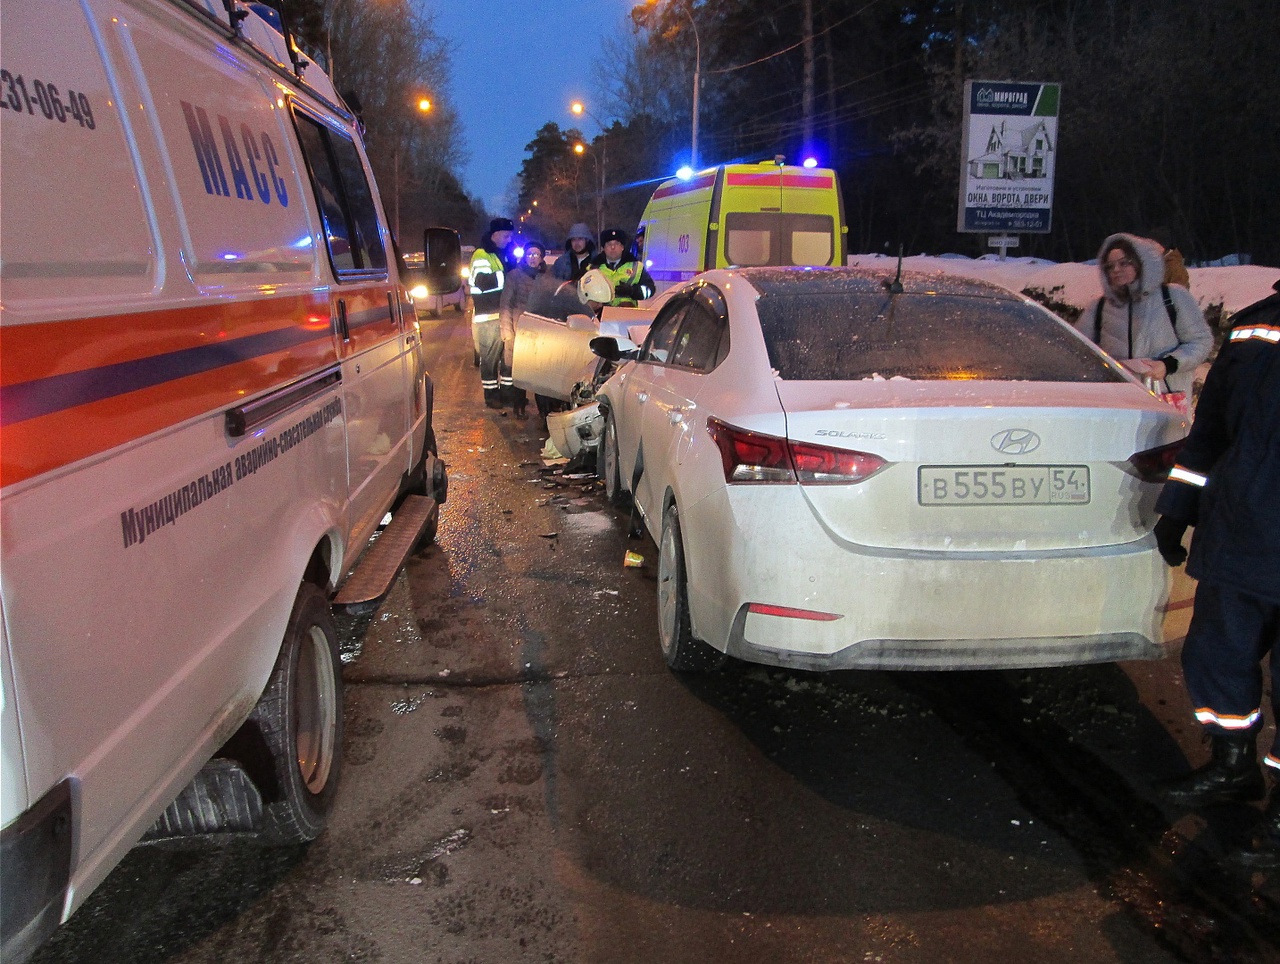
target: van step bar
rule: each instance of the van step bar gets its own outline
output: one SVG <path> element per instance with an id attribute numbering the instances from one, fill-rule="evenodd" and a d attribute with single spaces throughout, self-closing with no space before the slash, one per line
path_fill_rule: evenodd
<path id="1" fill-rule="evenodd" d="M 161 814 L 142 838 L 143 843 L 198 835 L 224 833 L 252 833 L 262 830 L 264 806 L 261 794 L 244 769 L 235 760 L 216 758 L 207 763 L 180 794 Z"/>
<path id="2" fill-rule="evenodd" d="M 387 595 L 406 558 L 416 546 L 439 509 L 438 503 L 428 496 L 412 495 L 407 497 L 396 511 L 391 523 L 383 529 L 339 589 L 331 604 L 335 607 L 356 615 L 372 611 Z"/>

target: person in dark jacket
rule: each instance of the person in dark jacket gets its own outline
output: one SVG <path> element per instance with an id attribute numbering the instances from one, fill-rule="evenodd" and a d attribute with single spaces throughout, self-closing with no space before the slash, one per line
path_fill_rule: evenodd
<path id="1" fill-rule="evenodd" d="M 524 389 L 514 387 L 512 376 L 512 364 L 516 332 L 516 321 L 527 308 L 535 286 L 548 272 L 544 261 L 545 249 L 541 242 L 532 240 L 526 243 L 524 258 L 520 266 L 508 274 L 502 292 L 499 312 L 503 352 L 499 375 L 504 400 L 509 400 L 515 417 L 521 420 L 527 419 L 527 394 Z"/>
<path id="2" fill-rule="evenodd" d="M 591 230 L 583 223 L 576 223 L 571 228 L 565 243 L 565 251 L 553 264 L 553 275 L 557 280 L 577 282 L 589 267 L 595 252 L 595 245 Z"/>
<path id="3" fill-rule="evenodd" d="M 1280 492 L 1280 280 L 1273 295 L 1236 313 L 1230 334 L 1209 373 L 1198 404 L 1194 424 L 1155 506 L 1161 516 L 1154 529 L 1160 553 L 1171 567 L 1186 561 L 1188 574 L 1198 580 L 1193 616 L 1182 651 L 1183 671 L 1195 714 L 1211 740 L 1211 761 L 1187 775 L 1162 782 L 1160 788 L 1170 802 L 1192 808 L 1218 803 L 1259 800 L 1267 792 L 1257 758 L 1256 738 L 1263 727 L 1263 659 L 1270 653 L 1272 719 L 1280 712 Z M 1228 855 L 1231 862 L 1250 868 L 1280 868 L 1280 777 L 1280 736 L 1278 732 L 1264 761 L 1274 783 L 1256 844 Z M 1181 542 L 1187 528 L 1196 527 L 1189 557 Z"/>

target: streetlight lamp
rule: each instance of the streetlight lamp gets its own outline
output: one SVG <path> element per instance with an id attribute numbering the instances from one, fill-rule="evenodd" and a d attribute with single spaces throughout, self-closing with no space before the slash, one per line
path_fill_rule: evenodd
<path id="1" fill-rule="evenodd" d="M 695 39 L 695 64 L 693 76 L 692 105 L 692 123 L 691 156 L 690 166 L 695 172 L 698 168 L 699 95 L 700 83 L 700 39 L 696 24 L 689 6 L 682 6 L 678 8 L 690 23 Z M 646 0 L 646 6 L 656 6 L 659 0 Z"/>
<path id="2" fill-rule="evenodd" d="M 393 155 L 393 164 L 394 170 L 393 183 L 395 195 L 394 206 L 395 237 L 399 240 L 401 236 L 400 229 L 400 142 L 398 138 Z M 419 98 L 416 104 L 417 111 L 425 114 L 430 112 L 433 105 L 429 98 L 424 96 Z"/>
<path id="3" fill-rule="evenodd" d="M 600 129 L 601 135 L 598 139 L 600 145 L 598 161 L 596 150 L 591 151 L 597 170 L 596 215 L 597 225 L 597 237 L 603 230 L 603 203 L 606 184 L 607 162 L 607 137 L 605 125 L 579 101 L 575 101 L 570 106 L 571 113 L 580 116 L 585 115 L 594 121 Z M 586 145 L 579 143 L 574 146 L 574 152 L 580 155 L 586 151 Z"/>
<path id="4" fill-rule="evenodd" d="M 604 184 L 603 168 L 595 150 L 590 154 L 595 168 L 597 189 L 596 194 L 596 207 L 597 237 L 603 230 L 603 206 Z M 580 156 L 587 152 L 587 146 L 580 141 L 574 145 L 573 151 Z"/>

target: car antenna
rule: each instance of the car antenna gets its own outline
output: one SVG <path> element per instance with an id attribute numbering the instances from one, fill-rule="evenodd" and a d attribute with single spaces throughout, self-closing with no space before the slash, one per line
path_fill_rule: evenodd
<path id="1" fill-rule="evenodd" d="M 903 246 L 900 242 L 897 270 L 895 278 L 891 281 L 887 280 L 881 283 L 890 294 L 901 294 L 904 290 L 901 280 L 903 261 Z"/>

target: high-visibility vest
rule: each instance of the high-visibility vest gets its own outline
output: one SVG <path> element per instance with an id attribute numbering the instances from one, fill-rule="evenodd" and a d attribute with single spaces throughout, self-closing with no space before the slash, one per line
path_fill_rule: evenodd
<path id="1" fill-rule="evenodd" d="M 632 284 L 639 283 L 644 272 L 643 262 L 633 259 L 622 262 L 612 269 L 606 262 L 599 263 L 598 270 L 616 287 L 619 283 Z M 637 303 L 636 299 L 625 297 L 615 297 L 609 304 L 614 306 L 635 307 Z"/>
<path id="2" fill-rule="evenodd" d="M 492 252 L 480 247 L 475 250 L 471 258 L 469 284 L 474 306 L 473 323 L 498 320 L 499 310 L 502 290 L 505 284 L 505 268 L 501 254 Z M 483 291 L 476 283 L 477 274 L 490 273 L 494 275 L 497 281 L 497 287 Z"/>

